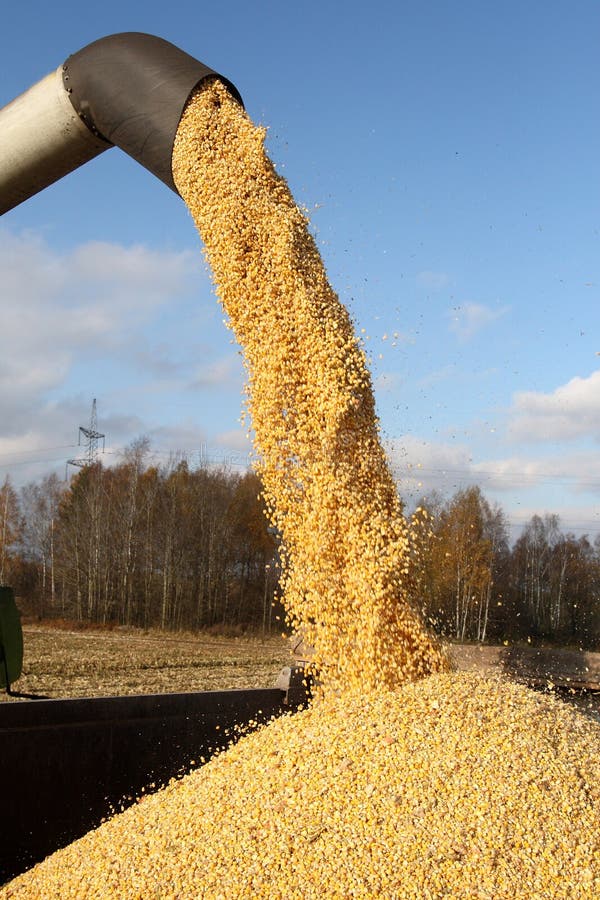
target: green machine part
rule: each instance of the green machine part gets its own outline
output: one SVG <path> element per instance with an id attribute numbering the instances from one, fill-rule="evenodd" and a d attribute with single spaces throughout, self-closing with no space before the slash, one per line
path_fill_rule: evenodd
<path id="1" fill-rule="evenodd" d="M 0 688 L 10 689 L 10 685 L 20 677 L 22 671 L 23 653 L 23 638 L 20 614 L 16 606 L 13 591 L 10 587 L 0 586 Z"/>

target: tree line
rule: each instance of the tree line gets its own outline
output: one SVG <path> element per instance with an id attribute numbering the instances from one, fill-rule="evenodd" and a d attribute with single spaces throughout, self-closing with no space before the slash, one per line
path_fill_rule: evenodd
<path id="1" fill-rule="evenodd" d="M 52 474 L 16 492 L 7 477 L 0 491 L 0 583 L 12 583 L 25 610 L 38 617 L 57 616 L 93 623 L 189 630 L 226 627 L 272 630 L 279 612 L 273 601 L 278 577 L 277 542 L 266 523 L 257 475 L 250 472 L 241 475 L 222 469 L 192 468 L 184 458 L 161 467 L 144 465 L 147 444 L 142 440 L 127 451 L 122 462 L 108 469 L 99 462 L 81 469 L 67 485 Z"/>
<path id="2" fill-rule="evenodd" d="M 145 464 L 149 444 L 143 439 L 133 444 L 116 466 L 104 467 L 100 462 L 83 468 L 67 484 L 51 474 L 16 491 L 8 477 L 0 488 L 0 584 L 12 584 L 26 612 L 40 617 L 57 616 L 95 623 L 170 629 L 249 628 L 265 632 L 282 627 L 284 614 L 276 599 L 279 574 L 278 536 L 268 526 L 257 475 L 192 466 L 183 458 L 160 467 Z M 411 517 L 412 561 L 409 589 L 414 602 L 439 634 L 462 641 L 542 640 L 591 648 L 600 646 L 600 540 L 562 532 L 558 515 L 534 515 L 511 547 L 506 516 L 501 507 L 489 503 L 478 486 L 458 490 L 450 499 L 435 495 L 425 498 Z"/>
<path id="3" fill-rule="evenodd" d="M 491 505 L 477 485 L 457 491 L 449 500 L 434 495 L 423 501 L 413 516 L 414 557 L 412 590 L 425 615 L 439 633 L 458 640 L 497 642 L 503 640 L 546 641 L 592 649 L 600 645 L 600 535 L 592 542 L 587 535 L 579 536 L 563 532 L 557 514 L 533 515 L 511 548 L 506 516 L 500 505 Z"/>

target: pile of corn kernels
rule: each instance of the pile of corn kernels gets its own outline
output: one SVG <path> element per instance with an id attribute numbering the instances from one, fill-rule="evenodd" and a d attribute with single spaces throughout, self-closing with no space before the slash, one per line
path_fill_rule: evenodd
<path id="1" fill-rule="evenodd" d="M 86 900 L 90 898 L 124 898 L 174 900 L 257 898 L 292 900 L 367 898 L 481 900 L 589 900 L 600 895 L 600 765 L 598 727 L 559 701 L 515 685 L 481 679 L 474 675 L 438 674 L 393 690 L 326 698 L 313 708 L 277 720 L 248 736 L 192 774 L 140 802 L 14 881 L 0 897 L 45 900 Z"/>
<path id="2" fill-rule="evenodd" d="M 118 898 L 190 900 L 374 898 L 448 900 L 589 900 L 600 895 L 600 726 L 551 698 L 507 682 L 448 672 L 445 657 L 405 598 L 409 569 L 406 526 L 380 444 L 368 371 L 347 314 L 330 288 L 304 218 L 263 151 L 264 137 L 217 81 L 196 93 L 180 124 L 173 158 L 176 184 L 197 220 L 224 307 L 245 353 L 249 377 L 249 405 L 271 514 L 287 548 L 284 596 L 292 621 L 315 648 L 324 691 L 310 709 L 279 719 L 245 737 L 192 774 L 137 804 L 0 889 L 0 898 L 71 900 Z"/>

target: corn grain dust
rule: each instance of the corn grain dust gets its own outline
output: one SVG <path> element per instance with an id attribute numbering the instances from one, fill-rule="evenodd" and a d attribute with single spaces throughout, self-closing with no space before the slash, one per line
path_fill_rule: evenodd
<path id="1" fill-rule="evenodd" d="M 173 157 L 176 183 L 198 221 L 225 308 L 247 356 L 250 406 L 271 513 L 284 536 L 287 553 L 285 599 L 294 620 L 315 645 L 328 689 L 312 708 L 271 722 L 185 778 L 137 804 L 0 889 L 0 900 L 79 900 L 117 898 L 189 900 L 383 898 L 394 900 L 590 900 L 600 895 L 600 726 L 558 702 L 510 683 L 443 671 L 446 661 L 404 599 L 407 533 L 381 448 L 365 362 L 347 316 L 330 289 L 304 219 L 264 154 L 263 138 L 217 82 L 196 94 L 183 116 Z"/>

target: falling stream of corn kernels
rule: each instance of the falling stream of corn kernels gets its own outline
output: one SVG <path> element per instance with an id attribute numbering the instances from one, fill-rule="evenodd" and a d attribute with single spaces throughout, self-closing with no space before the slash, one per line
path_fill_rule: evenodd
<path id="1" fill-rule="evenodd" d="M 365 691 L 377 685 L 396 685 L 444 668 L 446 659 L 405 598 L 408 569 L 407 531 L 396 489 L 381 445 L 369 372 L 349 316 L 330 285 L 306 219 L 295 203 L 285 180 L 277 174 L 263 147 L 265 132 L 254 125 L 218 82 L 196 93 L 182 117 L 173 153 L 173 177 L 200 230 L 219 296 L 244 355 L 248 373 L 248 409 L 254 431 L 260 471 L 272 520 L 282 534 L 284 551 L 283 602 L 291 621 L 313 648 L 323 685 Z"/>

